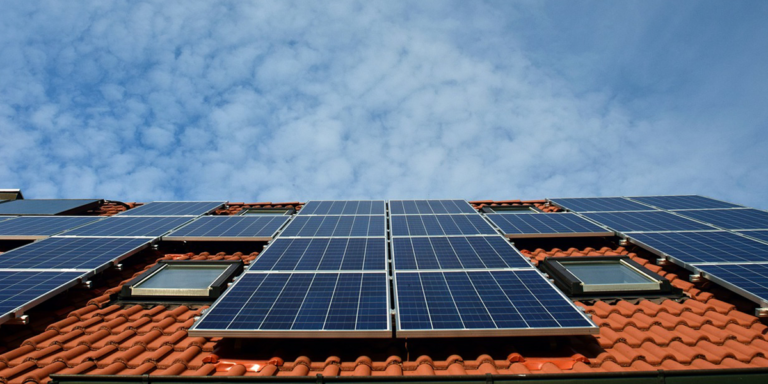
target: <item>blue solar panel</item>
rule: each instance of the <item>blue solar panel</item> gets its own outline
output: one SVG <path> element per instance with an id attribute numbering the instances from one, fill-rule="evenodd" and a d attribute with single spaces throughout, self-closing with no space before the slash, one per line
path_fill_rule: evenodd
<path id="1" fill-rule="evenodd" d="M 77 283 L 78 279 L 83 276 L 83 272 L 48 272 L 26 271 L 0 271 L 0 323 L 4 322 L 11 318 L 14 311 L 28 309 L 59 292 L 64 290 Z"/>
<path id="2" fill-rule="evenodd" d="M 640 233 L 629 235 L 633 242 L 642 244 L 667 255 L 680 262 L 689 264 L 733 262 L 755 262 L 768 261 L 768 245 L 730 232 L 719 231 L 717 232 L 692 232 L 670 233 Z"/>
<path id="3" fill-rule="evenodd" d="M 602 224 L 616 231 L 623 232 L 644 232 L 700 230 L 715 230 L 716 228 L 663 211 L 655 211 L 651 212 L 621 212 L 599 213 L 585 213 L 581 215 L 586 217 Z"/>
<path id="4" fill-rule="evenodd" d="M 205 216 L 198 219 L 163 237 L 164 240 L 246 240 L 250 239 L 257 240 L 268 240 L 274 237 L 275 233 L 285 224 L 289 217 L 280 215 L 282 216 Z"/>
<path id="5" fill-rule="evenodd" d="M 158 237 L 177 227 L 193 219 L 188 217 L 162 217 L 158 216 L 150 217 L 117 217 L 112 217 L 75 229 L 63 233 L 62 236 L 80 236 L 103 237 L 113 236 L 118 237 Z"/>
<path id="6" fill-rule="evenodd" d="M 654 208 L 620 197 L 603 197 L 599 198 L 564 198 L 550 199 L 550 201 L 558 206 L 577 212 L 600 212 L 623 211 L 646 211 L 655 210 Z"/>
<path id="7" fill-rule="evenodd" d="M 718 265 L 705 265 L 697 266 L 697 269 L 704 274 L 704 277 L 748 298 L 763 305 L 768 305 L 768 264 L 722 264 Z"/>
<path id="8" fill-rule="evenodd" d="M 280 236 L 285 237 L 296 236 L 303 237 L 382 237 L 386 235 L 386 216 L 367 216 L 357 215 L 355 216 L 296 216 L 283 231 Z"/>
<path id="9" fill-rule="evenodd" d="M 43 238 L 57 234 L 69 229 L 92 223 L 104 219 L 100 217 L 74 216 L 24 216 L 7 220 L 0 220 L 0 237 L 5 239 L 22 238 L 28 239 Z"/>
<path id="10" fill-rule="evenodd" d="M 755 209 L 718 209 L 714 210 L 701 210 L 681 211 L 677 212 L 678 214 L 715 225 L 725 229 L 768 229 L 768 212 Z"/>
<path id="11" fill-rule="evenodd" d="M 394 263 L 395 270 L 463 269 L 488 268 L 531 268 L 531 266 L 522 255 L 517 252 L 508 241 L 499 236 L 472 236 L 468 237 L 428 237 L 394 238 L 392 242 Z"/>
<path id="12" fill-rule="evenodd" d="M 246 273 L 207 312 L 203 318 L 192 327 L 189 334 L 198 336 L 231 334 L 240 337 L 276 336 L 285 337 L 391 337 L 387 273 Z"/>
<path id="13" fill-rule="evenodd" d="M 398 320 L 397 336 L 454 336 L 529 335 L 595 333 L 597 329 L 574 305 L 534 270 L 515 271 L 396 272 L 395 277 Z"/>
<path id="14" fill-rule="evenodd" d="M 509 237 L 551 237 L 574 236 L 588 236 L 593 235 L 604 236 L 612 233 L 611 232 L 574 214 L 566 213 L 558 213 L 556 214 L 529 214 L 521 215 L 499 214 L 487 214 L 488 218 L 493 222 L 501 229 L 503 233 Z"/>
<path id="15" fill-rule="evenodd" d="M 202 215 L 222 206 L 225 202 L 152 202 L 120 213 L 119 216 L 197 216 Z"/>
<path id="16" fill-rule="evenodd" d="M 273 270 L 292 271 L 296 270 L 309 271 L 375 270 L 386 270 L 387 253 L 386 248 L 386 240 L 382 238 L 278 238 L 253 262 L 249 270 Z"/>
<path id="17" fill-rule="evenodd" d="M 462 235 L 499 235 L 482 216 L 476 214 L 474 215 L 399 215 L 390 217 L 392 236 L 439 236 Z"/>
<path id="18" fill-rule="evenodd" d="M 449 214 L 472 213 L 478 213 L 466 200 L 392 200 L 390 203 L 390 213 L 394 215 L 407 214 Z"/>
<path id="19" fill-rule="evenodd" d="M 52 237 L 6 252 L 0 256 L 0 269 L 80 269 L 95 270 L 131 254 L 141 249 L 149 243 L 149 239 L 123 238 L 66 238 Z"/>
<path id="20" fill-rule="evenodd" d="M 52 215 L 69 213 L 73 213 L 85 210 L 92 206 L 95 207 L 100 200 L 86 199 L 41 199 L 39 200 L 16 200 L 10 201 L 0 204 L 0 215 Z"/>
<path id="21" fill-rule="evenodd" d="M 696 195 L 685 195 L 681 196 L 654 196 L 630 197 L 631 200 L 650 205 L 657 208 L 670 210 L 683 209 L 701 209 L 724 208 L 739 208 L 741 206 L 713 199 Z"/>
<path id="22" fill-rule="evenodd" d="M 768 230 L 764 230 L 766 231 L 740 231 L 736 232 L 765 242 L 768 242 Z"/>
<path id="23" fill-rule="evenodd" d="M 299 212 L 299 215 L 385 215 L 385 202 L 382 200 L 374 200 L 372 201 L 311 201 L 304 205 Z"/>

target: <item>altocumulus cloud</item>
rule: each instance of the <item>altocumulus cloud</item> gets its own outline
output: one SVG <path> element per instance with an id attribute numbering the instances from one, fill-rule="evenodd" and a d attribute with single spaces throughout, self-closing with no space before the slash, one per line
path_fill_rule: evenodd
<path id="1" fill-rule="evenodd" d="M 671 113 L 639 112 L 605 86 L 585 89 L 527 49 L 521 29 L 535 4 L 516 7 L 500 4 L 357 2 L 167 2 L 17 2 L 4 4 L 0 24 L 0 178 L 4 187 L 22 187 L 30 197 L 94 197 L 126 200 L 223 199 L 242 201 L 324 198 L 407 198 L 411 197 L 514 198 L 661 193 L 700 193 L 766 206 L 755 193 L 768 187 L 765 169 L 733 171 L 740 164 L 766 163 L 758 144 L 766 144 L 763 137 L 704 134 L 694 132 L 718 132 L 717 127 L 678 127 L 692 121 Z"/>

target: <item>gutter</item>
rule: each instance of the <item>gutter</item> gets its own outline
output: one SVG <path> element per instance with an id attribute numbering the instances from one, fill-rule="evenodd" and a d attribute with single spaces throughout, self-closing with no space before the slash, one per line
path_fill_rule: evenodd
<path id="1" fill-rule="evenodd" d="M 138 375 L 51 375 L 49 384 L 119 384 L 132 383 L 155 384 L 208 383 L 214 384 L 265 383 L 315 383 L 319 384 L 332 383 L 442 383 L 469 384 L 563 384 L 619 383 L 634 384 L 716 384 L 724 383 L 735 384 L 768 383 L 768 368 L 753 368 L 693 370 L 675 370 L 604 372 L 541 374 L 499 375 L 488 374 L 484 375 L 396 376 L 332 376 L 326 377 L 322 375 L 297 377 L 285 376 L 166 376 Z"/>

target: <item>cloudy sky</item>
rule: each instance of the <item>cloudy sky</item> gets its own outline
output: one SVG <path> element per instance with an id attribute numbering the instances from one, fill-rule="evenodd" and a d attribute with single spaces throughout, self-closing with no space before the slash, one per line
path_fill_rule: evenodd
<path id="1" fill-rule="evenodd" d="M 91 197 L 131 201 L 174 200 L 284 201 L 341 198 L 408 198 L 531 199 L 557 197 L 696 193 L 768 209 L 768 1 L 565 2 L 395 1 L 326 2 L 290 1 L 96 1 L 3 1 L 0 17 L 0 188 L 22 188 L 27 198 Z"/>

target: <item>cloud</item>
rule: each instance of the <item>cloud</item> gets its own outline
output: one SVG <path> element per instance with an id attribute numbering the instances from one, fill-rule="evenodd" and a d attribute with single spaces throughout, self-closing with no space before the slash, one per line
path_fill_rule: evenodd
<path id="1" fill-rule="evenodd" d="M 597 37 L 588 25 L 552 25 L 564 19 L 546 5 L 490 3 L 470 7 L 462 3 L 336 2 L 322 5 L 303 2 L 152 2 L 91 3 L 76 7 L 53 3 L 13 3 L 0 17 L 0 174 L 4 187 L 21 187 L 29 197 L 97 197 L 127 201 L 223 199 L 233 201 L 275 201 L 329 198 L 411 198 L 440 197 L 509 199 L 573 196 L 700 193 L 766 208 L 762 193 L 767 188 L 765 113 L 755 115 L 756 105 L 717 112 L 700 106 L 721 100 L 712 91 L 681 106 L 673 104 L 692 90 L 691 81 L 659 86 L 645 79 L 674 66 L 633 68 L 630 59 L 642 56 L 659 18 L 656 4 L 639 12 L 632 7 L 595 6 L 595 16 L 584 15 L 583 24 L 609 14 L 638 15 L 627 28 L 601 25 L 595 29 L 612 33 Z M 713 79 L 703 89 L 718 90 L 725 85 Z M 587 35 L 594 47 L 575 44 Z M 683 46 L 671 36 L 667 46 Z M 676 24 L 672 32 L 693 28 Z M 701 79 L 712 74 L 699 68 Z M 698 55 L 688 50 L 685 61 Z"/>

